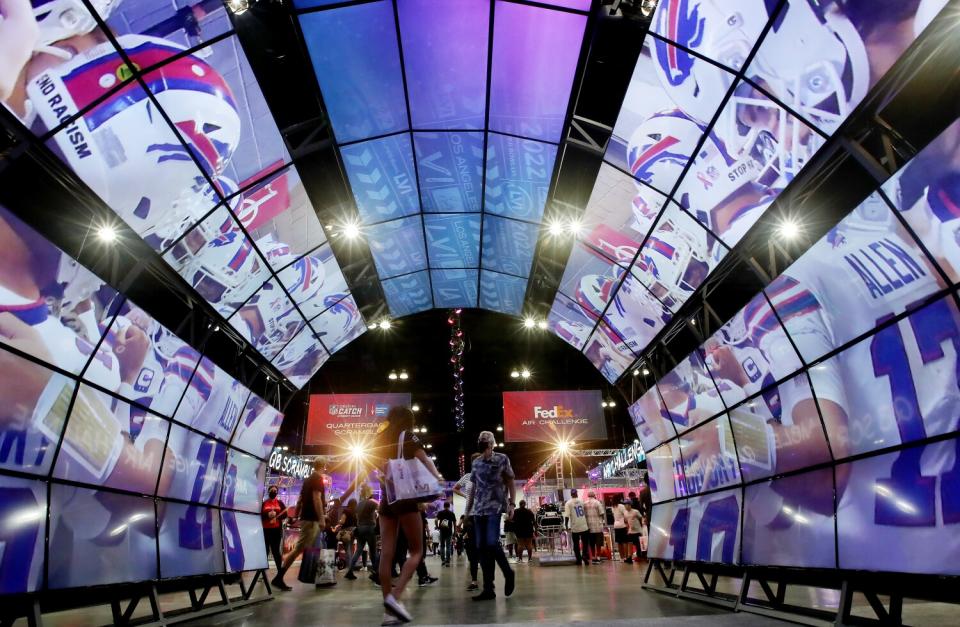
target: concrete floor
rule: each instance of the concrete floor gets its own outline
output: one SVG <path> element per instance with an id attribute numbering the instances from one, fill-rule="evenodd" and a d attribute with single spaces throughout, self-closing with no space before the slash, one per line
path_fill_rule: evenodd
<path id="1" fill-rule="evenodd" d="M 729 619 L 737 621 L 726 624 L 750 627 L 775 623 L 758 617 L 734 616 L 723 610 L 642 590 L 640 586 L 645 566 L 606 562 L 589 568 L 570 566 L 541 567 L 527 563 L 514 565 L 517 589 L 509 599 L 502 596 L 502 578 L 498 578 L 498 598 L 494 601 L 472 602 L 465 588 L 469 580 L 465 555 L 448 568 L 441 568 L 436 557 L 428 557 L 428 569 L 441 580 L 429 588 L 408 588 L 404 600 L 417 625 L 552 624 L 578 623 L 600 625 L 628 624 L 673 625 L 722 625 Z M 294 572 L 286 579 L 296 588 L 291 592 L 278 592 L 276 600 L 191 624 L 235 626 L 282 625 L 378 625 L 383 615 L 380 592 L 362 574 L 356 582 L 339 579 L 335 588 L 317 590 L 295 582 Z M 672 620 L 683 617 L 703 617 L 699 620 Z"/>

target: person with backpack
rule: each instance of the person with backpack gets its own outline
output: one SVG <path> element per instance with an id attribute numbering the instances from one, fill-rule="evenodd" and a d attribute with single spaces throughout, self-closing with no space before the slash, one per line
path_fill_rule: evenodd
<path id="1" fill-rule="evenodd" d="M 435 524 L 440 536 L 440 554 L 442 566 L 449 567 L 453 549 L 452 544 L 453 536 L 456 525 L 456 517 L 451 508 L 450 502 L 446 501 L 441 511 L 436 516 Z"/>

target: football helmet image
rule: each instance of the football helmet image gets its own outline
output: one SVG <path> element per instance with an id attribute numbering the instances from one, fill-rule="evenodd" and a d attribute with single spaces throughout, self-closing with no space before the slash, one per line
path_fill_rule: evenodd
<path id="1" fill-rule="evenodd" d="M 573 321 L 562 320 L 553 324 L 554 333 L 569 344 L 579 349 L 586 343 L 593 329 L 579 322 Z"/>
<path id="2" fill-rule="evenodd" d="M 158 112 L 152 100 L 136 81 L 123 84 L 133 73 L 110 43 L 102 43 L 66 62 L 42 72 L 27 83 L 27 96 L 46 129 L 52 129 L 94 103 L 98 103 L 53 137 L 51 144 L 73 170 L 140 236 L 177 220 L 180 213 L 201 214 L 215 205 L 216 197 L 196 163 L 214 180 L 220 177 L 240 139 L 241 123 L 234 97 L 224 78 L 211 66 L 195 55 L 180 56 L 144 76 L 146 83 L 175 126 L 176 134 Z M 185 53 L 183 47 L 156 37 L 129 35 L 118 38 L 135 66 L 148 67 Z M 195 202 L 207 197 L 214 204 L 199 208 L 185 204 L 184 197 L 193 194 Z M 178 215 L 167 218 L 172 210 Z"/>
<path id="3" fill-rule="evenodd" d="M 698 143 L 705 129 L 678 110 L 672 110 L 655 114 L 638 126 L 629 138 L 627 146 L 627 163 L 634 177 L 665 193 L 669 193 L 696 149 Z"/>
<path id="4" fill-rule="evenodd" d="M 240 305 L 266 280 L 266 269 L 250 242 L 241 232 L 234 230 L 221 234 L 210 241 L 203 243 L 191 254 L 181 260 L 175 256 L 180 243 L 172 251 L 182 274 L 204 299 L 214 305 Z M 182 241 L 188 241 L 194 233 L 192 230 Z"/>
<path id="5" fill-rule="evenodd" d="M 585 312 L 594 318 L 599 318 L 607 307 L 619 280 L 619 277 L 612 277 L 595 274 L 590 274 L 582 277 L 576 288 L 575 295 L 577 302 Z"/>
<path id="6" fill-rule="evenodd" d="M 699 238 L 694 234 L 680 228 L 669 218 L 658 226 L 645 243 L 636 264 L 637 269 L 642 272 L 640 278 L 657 298 L 673 312 L 699 287 L 710 271 L 709 256 L 705 239 Z"/>

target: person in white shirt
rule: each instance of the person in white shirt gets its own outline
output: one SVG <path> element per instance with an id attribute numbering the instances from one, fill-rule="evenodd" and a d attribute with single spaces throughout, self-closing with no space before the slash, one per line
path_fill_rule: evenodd
<path id="1" fill-rule="evenodd" d="M 642 517 L 640 511 L 634 508 L 631 502 L 627 501 L 625 505 L 625 518 L 628 528 L 627 534 L 629 543 L 635 546 L 638 561 L 642 558 L 643 550 L 641 546 L 641 538 L 644 534 L 643 523 Z"/>
<path id="2" fill-rule="evenodd" d="M 584 503 L 578 496 L 577 489 L 572 489 L 570 498 L 565 505 L 565 514 L 567 530 L 571 531 L 574 553 L 577 565 L 590 565 L 591 542 Z"/>
<path id="3" fill-rule="evenodd" d="M 628 564 L 632 563 L 631 553 L 629 551 L 628 531 L 625 517 L 626 509 L 622 502 L 622 495 L 617 495 L 615 504 L 612 508 L 614 520 L 614 540 L 617 545 L 620 557 L 623 562 Z"/>

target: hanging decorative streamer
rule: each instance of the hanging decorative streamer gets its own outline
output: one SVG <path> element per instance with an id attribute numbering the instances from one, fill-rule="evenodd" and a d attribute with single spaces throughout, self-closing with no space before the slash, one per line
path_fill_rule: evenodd
<path id="1" fill-rule="evenodd" d="M 457 431 L 462 433 L 464 429 L 464 406 L 463 375 L 464 371 L 463 358 L 465 350 L 465 343 L 464 336 L 461 326 L 461 309 L 451 309 L 448 315 L 448 324 L 451 329 L 450 343 L 451 356 L 450 361 L 453 374 L 453 385 L 454 399 L 453 414 Z M 461 458 L 461 467 L 463 462 Z"/>

